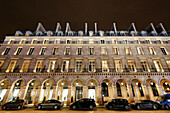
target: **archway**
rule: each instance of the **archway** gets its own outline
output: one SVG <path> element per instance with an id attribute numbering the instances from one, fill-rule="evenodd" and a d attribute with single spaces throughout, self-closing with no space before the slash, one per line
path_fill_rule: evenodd
<path id="1" fill-rule="evenodd" d="M 160 81 L 163 91 L 164 94 L 170 94 L 170 81 L 166 79 L 163 79 Z"/>
<path id="2" fill-rule="evenodd" d="M 0 81 L 0 104 L 2 102 L 7 91 L 8 87 L 8 86 L 10 82 L 8 79 L 3 79 L 5 80 Z"/>
<path id="3" fill-rule="evenodd" d="M 87 91 L 88 95 L 88 99 L 89 98 L 96 100 L 97 100 L 97 89 L 98 83 L 95 79 L 91 79 L 87 81 L 88 93 Z"/>
<path id="4" fill-rule="evenodd" d="M 78 79 L 77 79 L 73 81 L 72 84 L 72 93 L 71 91 L 72 95 L 72 99 L 70 100 L 72 100 L 74 101 L 72 102 L 77 101 L 83 98 L 83 84 L 82 80 Z"/>
<path id="5" fill-rule="evenodd" d="M 116 83 L 117 93 L 117 97 L 120 98 L 128 98 L 129 96 L 129 90 L 127 84 L 127 82 L 123 79 L 118 79 Z"/>

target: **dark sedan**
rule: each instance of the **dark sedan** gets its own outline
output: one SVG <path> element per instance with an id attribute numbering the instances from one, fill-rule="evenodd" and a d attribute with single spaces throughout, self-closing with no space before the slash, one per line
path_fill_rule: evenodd
<path id="1" fill-rule="evenodd" d="M 75 109 L 73 110 L 78 109 L 88 109 L 93 110 L 96 106 L 94 99 L 93 99 L 83 98 L 85 99 L 80 99 L 82 100 L 77 101 L 70 105 L 70 109 Z"/>
<path id="2" fill-rule="evenodd" d="M 20 110 L 27 107 L 27 105 L 25 101 L 21 99 L 19 99 L 5 103 L 2 107 L 3 110 L 10 109 L 16 109 Z"/>
<path id="3" fill-rule="evenodd" d="M 132 108 L 140 110 L 141 109 L 154 109 L 155 110 L 160 109 L 161 106 L 159 106 L 161 105 L 156 102 L 149 100 L 139 100 L 139 101 L 133 104 L 131 104 Z"/>
<path id="4" fill-rule="evenodd" d="M 57 100 L 49 100 L 45 101 L 36 105 L 35 107 L 38 109 L 55 109 L 55 110 L 59 109 L 63 106 L 62 102 L 61 102 Z"/>
<path id="5" fill-rule="evenodd" d="M 107 103 L 106 103 L 105 107 L 108 109 L 122 109 L 129 110 L 130 108 L 130 106 L 127 100 L 128 99 L 123 99 L 119 98 L 121 99 L 112 99 L 112 101 Z"/>

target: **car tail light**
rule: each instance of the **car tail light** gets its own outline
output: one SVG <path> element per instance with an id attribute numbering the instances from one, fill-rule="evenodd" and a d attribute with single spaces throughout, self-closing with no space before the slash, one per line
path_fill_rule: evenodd
<path id="1" fill-rule="evenodd" d="M 24 102 L 21 103 L 24 105 Z"/>

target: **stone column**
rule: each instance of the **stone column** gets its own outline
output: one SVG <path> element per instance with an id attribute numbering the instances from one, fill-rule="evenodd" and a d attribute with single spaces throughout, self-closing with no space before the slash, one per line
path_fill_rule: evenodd
<path id="1" fill-rule="evenodd" d="M 133 101 L 134 100 L 133 91 L 132 93 L 132 88 L 129 84 L 128 86 L 129 92 L 129 97 L 130 101 Z"/>
<path id="2" fill-rule="evenodd" d="M 41 88 L 42 90 L 41 86 L 38 86 L 38 89 L 36 90 L 38 90 L 36 95 L 35 98 L 35 103 L 33 104 L 37 104 L 39 101 L 41 94 L 41 90 L 42 92 Z"/>
<path id="3" fill-rule="evenodd" d="M 113 97 L 113 87 L 114 86 L 110 85 L 108 87 L 109 98 L 109 102 Z"/>
<path id="4" fill-rule="evenodd" d="M 114 94 L 114 98 L 117 98 L 117 89 L 116 85 L 113 86 Z"/>
<path id="5" fill-rule="evenodd" d="M 8 103 L 8 101 L 13 89 L 12 89 L 11 85 L 8 85 L 7 90 L 4 96 L 2 103 L 2 105 L 6 103 L 7 101 Z"/>
<path id="6" fill-rule="evenodd" d="M 53 90 L 52 99 L 56 99 L 57 91 L 57 87 L 55 86 L 53 86 Z"/>
<path id="7" fill-rule="evenodd" d="M 74 72 L 75 72 L 75 63 L 75 59 L 73 58 L 71 58 L 70 62 L 69 66 L 70 64 L 70 68 L 68 69 L 74 69 L 74 70 L 71 71 Z"/>
<path id="8" fill-rule="evenodd" d="M 157 86 L 159 94 L 159 95 L 163 95 L 164 94 L 161 84 L 157 85 L 158 87 Z"/>
<path id="9" fill-rule="evenodd" d="M 87 98 L 88 97 L 87 93 L 88 91 L 88 87 L 87 86 L 83 86 L 83 98 Z"/>
<path id="10" fill-rule="evenodd" d="M 138 86 L 134 85 L 135 94 L 137 98 L 137 100 L 140 100 L 140 94 Z"/>
<path id="11" fill-rule="evenodd" d="M 147 86 L 149 97 L 151 100 L 154 100 L 154 97 L 152 89 L 150 85 L 147 85 Z"/>
<path id="12" fill-rule="evenodd" d="M 145 99 L 149 99 L 149 95 L 148 90 L 146 86 L 146 85 L 143 84 L 143 88 L 142 86 L 144 93 Z"/>
<path id="13" fill-rule="evenodd" d="M 68 91 L 67 102 L 67 106 L 69 106 L 71 102 L 71 86 L 68 86 Z"/>

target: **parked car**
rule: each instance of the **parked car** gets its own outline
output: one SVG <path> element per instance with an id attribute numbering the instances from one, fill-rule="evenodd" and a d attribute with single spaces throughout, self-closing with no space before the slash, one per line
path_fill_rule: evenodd
<path id="1" fill-rule="evenodd" d="M 161 105 L 159 103 L 149 100 L 140 100 L 135 103 L 132 103 L 131 106 L 132 108 L 140 110 L 141 109 L 154 109 L 155 110 L 160 109 Z"/>
<path id="2" fill-rule="evenodd" d="M 170 94 L 165 94 L 167 95 L 163 95 L 159 96 L 157 100 L 155 101 L 160 104 L 162 108 L 169 109 L 170 109 Z"/>
<path id="3" fill-rule="evenodd" d="M 27 103 L 22 99 L 19 99 L 5 103 L 2 107 L 3 110 L 10 109 L 16 109 L 20 110 L 27 107 Z"/>
<path id="4" fill-rule="evenodd" d="M 49 100 L 45 101 L 41 103 L 39 103 L 36 105 L 34 106 L 38 109 L 53 109 L 58 110 L 56 109 L 61 109 L 62 105 L 63 106 L 62 102 L 61 102 L 57 100 Z"/>
<path id="5" fill-rule="evenodd" d="M 112 101 L 105 104 L 105 108 L 108 109 L 122 109 L 129 110 L 130 109 L 130 105 L 127 99 L 124 99 L 121 98 L 117 99 L 112 99 Z"/>
<path id="6" fill-rule="evenodd" d="M 96 106 L 94 99 L 85 98 L 83 99 L 79 99 L 81 100 L 77 101 L 70 105 L 70 109 L 75 109 L 73 110 L 78 109 L 88 109 L 93 110 Z"/>

